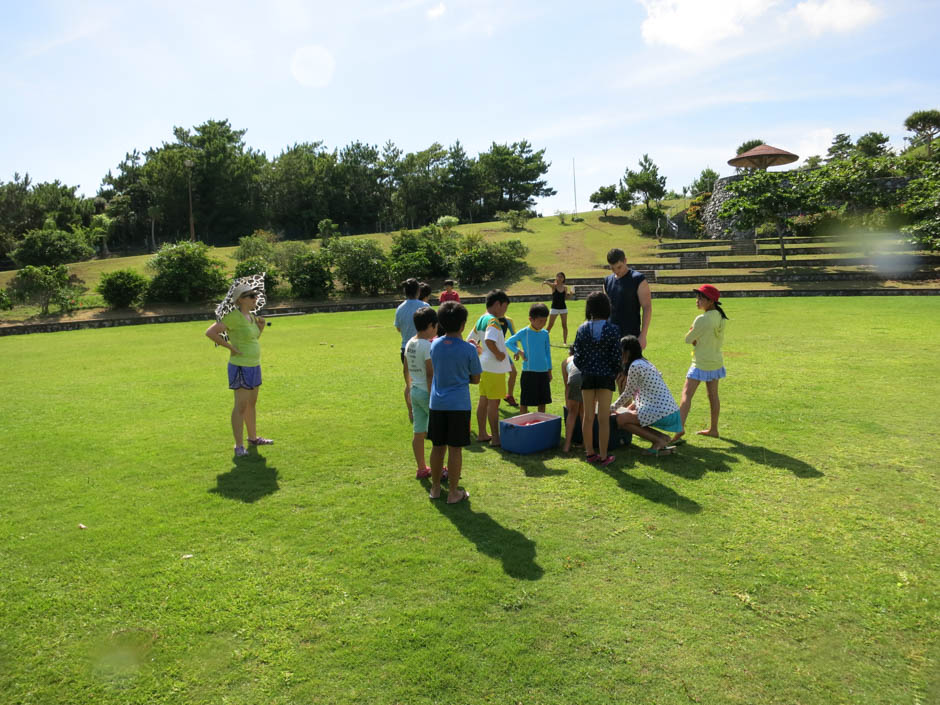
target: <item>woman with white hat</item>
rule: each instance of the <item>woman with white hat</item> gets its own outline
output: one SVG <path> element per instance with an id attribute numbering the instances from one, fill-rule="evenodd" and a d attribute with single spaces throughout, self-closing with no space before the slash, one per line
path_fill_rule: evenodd
<path id="1" fill-rule="evenodd" d="M 207 329 L 205 335 L 218 345 L 227 348 L 230 352 L 228 367 L 229 388 L 234 390 L 234 404 L 231 415 L 231 420 L 235 443 L 235 455 L 239 457 L 249 455 L 243 441 L 243 431 L 247 430 L 248 443 L 255 446 L 271 445 L 274 441 L 256 435 L 256 406 L 259 388 L 261 384 L 260 349 L 259 338 L 265 327 L 265 319 L 255 314 L 264 306 L 263 281 L 257 282 L 251 277 L 235 281 L 223 301 L 216 310 L 217 321 Z"/>

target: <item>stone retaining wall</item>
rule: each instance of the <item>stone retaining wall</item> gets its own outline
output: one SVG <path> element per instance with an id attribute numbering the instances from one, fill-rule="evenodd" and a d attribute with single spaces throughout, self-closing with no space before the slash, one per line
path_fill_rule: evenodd
<path id="1" fill-rule="evenodd" d="M 0 326 L 0 336 L 53 332 L 157 323 L 168 323 L 213 320 L 214 314 L 200 313 L 179 314 L 113 319 L 95 319 L 10 325 Z M 940 289 L 912 288 L 908 289 L 760 290 L 731 291 L 723 292 L 722 298 L 770 297 L 851 296 L 940 296 Z M 264 309 L 263 314 L 271 316 L 390 309 L 396 308 L 400 300 L 344 304 L 328 304 Z M 685 292 L 653 292 L 653 299 L 689 298 L 692 294 Z M 514 302 L 545 301 L 547 297 L 538 295 L 511 296 Z M 486 297 L 463 297 L 462 302 L 466 304 L 484 303 Z"/>

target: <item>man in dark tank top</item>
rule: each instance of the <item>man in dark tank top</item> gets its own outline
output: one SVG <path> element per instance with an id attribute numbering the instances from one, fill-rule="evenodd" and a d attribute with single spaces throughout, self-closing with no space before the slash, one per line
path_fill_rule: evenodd
<path id="1" fill-rule="evenodd" d="M 604 290 L 611 302 L 611 316 L 609 320 L 619 326 L 622 335 L 636 335 L 643 349 L 647 346 L 647 336 L 652 314 L 651 291 L 645 275 L 628 267 L 624 251 L 615 247 L 608 252 L 607 259 L 613 273 L 605 278 Z"/>

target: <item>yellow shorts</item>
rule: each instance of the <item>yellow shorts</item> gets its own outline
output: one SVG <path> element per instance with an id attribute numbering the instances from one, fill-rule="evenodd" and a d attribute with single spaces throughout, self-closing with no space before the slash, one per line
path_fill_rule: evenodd
<path id="1" fill-rule="evenodd" d="M 482 373 L 479 387 L 480 395 L 492 399 L 503 399 L 506 395 L 506 379 L 507 373 L 493 373 L 484 371 Z"/>

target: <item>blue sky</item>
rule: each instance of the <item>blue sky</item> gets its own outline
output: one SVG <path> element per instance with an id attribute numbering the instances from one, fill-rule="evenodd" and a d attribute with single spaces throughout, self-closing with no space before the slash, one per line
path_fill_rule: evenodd
<path id="1" fill-rule="evenodd" d="M 559 194 L 538 204 L 544 214 L 573 209 L 572 158 L 577 166 L 577 208 L 588 211 L 590 192 L 615 181 L 648 152 L 677 191 L 708 165 L 724 175 L 733 171 L 726 163 L 739 143 L 754 136 L 802 156 L 824 152 L 836 132 L 884 131 L 896 148 L 904 145 L 903 119 L 915 109 L 940 109 L 940 63 L 936 46 L 940 4 L 937 0 L 640 0 L 564 2 L 549 0 L 402 0 L 134 1 L 3 2 L 0 8 L 0 181 L 27 171 L 35 181 L 58 179 L 93 196 L 103 175 L 129 151 L 172 141 L 172 128 L 226 118 L 245 133 L 246 143 L 272 157 L 294 142 L 321 140 L 332 149 L 356 140 L 380 145 L 389 139 L 408 152 L 460 140 L 473 155 L 496 143 L 529 139 L 553 163 L 547 179 Z"/>

